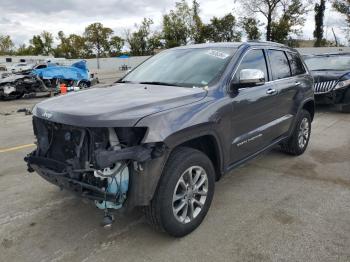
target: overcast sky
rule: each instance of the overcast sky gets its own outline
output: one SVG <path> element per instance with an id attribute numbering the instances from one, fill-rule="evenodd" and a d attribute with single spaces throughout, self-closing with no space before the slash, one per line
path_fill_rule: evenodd
<path id="1" fill-rule="evenodd" d="M 176 0 L 96 0 L 92 1 L 84 0 L 47 0 L 43 1 L 33 0 L 0 0 L 0 34 L 10 35 L 16 44 L 27 43 L 33 34 L 39 34 L 44 30 L 51 32 L 56 37 L 58 31 L 62 30 L 67 34 L 72 33 L 81 34 L 86 26 L 94 22 L 101 22 L 105 25 L 113 29 L 115 33 L 123 36 L 126 28 L 133 28 L 135 23 L 139 23 L 145 16 L 151 18 L 155 21 L 154 29 L 159 29 L 161 24 L 162 15 L 174 7 Z M 208 22 L 212 16 L 223 16 L 229 12 L 233 12 L 237 16 L 242 13 L 242 9 L 232 0 L 199 0 L 201 7 L 201 16 L 204 22 Z M 345 20 L 328 6 L 325 19 L 326 30 L 325 35 L 328 39 L 332 39 L 332 35 L 331 28 L 334 27 L 337 35 L 342 41 L 345 41 L 345 34 L 340 28 L 345 26 Z M 305 39 L 313 38 L 312 33 L 314 29 L 314 13 L 310 12 L 307 16 L 307 20 L 303 29 L 302 37 Z M 260 21 L 265 22 L 262 17 Z"/>

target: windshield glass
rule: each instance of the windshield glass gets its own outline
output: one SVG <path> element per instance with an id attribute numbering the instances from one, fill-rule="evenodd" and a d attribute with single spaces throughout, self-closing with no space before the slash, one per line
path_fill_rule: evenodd
<path id="1" fill-rule="evenodd" d="M 121 82 L 159 84 L 189 87 L 203 87 L 213 84 L 220 77 L 236 50 L 236 48 L 214 48 L 201 48 L 177 49 L 165 51 L 149 59 L 123 78 Z"/>
<path id="2" fill-rule="evenodd" d="M 304 57 L 305 62 L 310 70 L 316 71 L 319 70 L 332 70 L 341 71 L 350 70 L 350 55 L 333 55 L 329 56 L 322 56 L 308 57 Z"/>

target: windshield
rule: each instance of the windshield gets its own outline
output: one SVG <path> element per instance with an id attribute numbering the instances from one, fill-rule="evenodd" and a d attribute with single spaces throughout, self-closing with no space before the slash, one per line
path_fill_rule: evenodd
<path id="1" fill-rule="evenodd" d="M 310 70 L 317 71 L 322 70 L 326 70 L 343 71 L 350 70 L 350 55 L 334 55 L 330 56 L 322 56 L 308 57 L 304 57 L 305 62 Z"/>
<path id="2" fill-rule="evenodd" d="M 237 49 L 235 48 L 214 48 L 198 48 L 176 49 L 165 51 L 149 59 L 123 78 L 121 82 L 144 83 L 169 85 L 189 87 L 202 87 L 211 85 L 220 77 L 228 63 Z"/>

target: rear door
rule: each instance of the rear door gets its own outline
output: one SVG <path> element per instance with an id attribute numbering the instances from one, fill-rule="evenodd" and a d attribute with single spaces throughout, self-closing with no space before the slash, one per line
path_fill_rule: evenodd
<path id="1" fill-rule="evenodd" d="M 275 138 L 281 137 L 287 134 L 292 123 L 293 119 L 293 109 L 296 92 L 296 86 L 300 84 L 297 79 L 293 76 L 289 60 L 287 54 L 284 50 L 268 49 L 268 56 L 274 88 L 276 90 L 277 94 L 274 107 L 276 118 L 276 123 L 275 127 L 272 131 Z"/>

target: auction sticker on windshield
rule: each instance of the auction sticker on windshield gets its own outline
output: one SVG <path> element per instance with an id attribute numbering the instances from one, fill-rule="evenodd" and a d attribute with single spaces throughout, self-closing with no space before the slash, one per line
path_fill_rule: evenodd
<path id="1" fill-rule="evenodd" d="M 215 50 L 211 50 L 213 49 L 207 51 L 209 52 L 205 53 L 208 54 L 208 55 L 216 57 L 216 58 L 225 59 L 230 56 L 229 54 Z"/>

